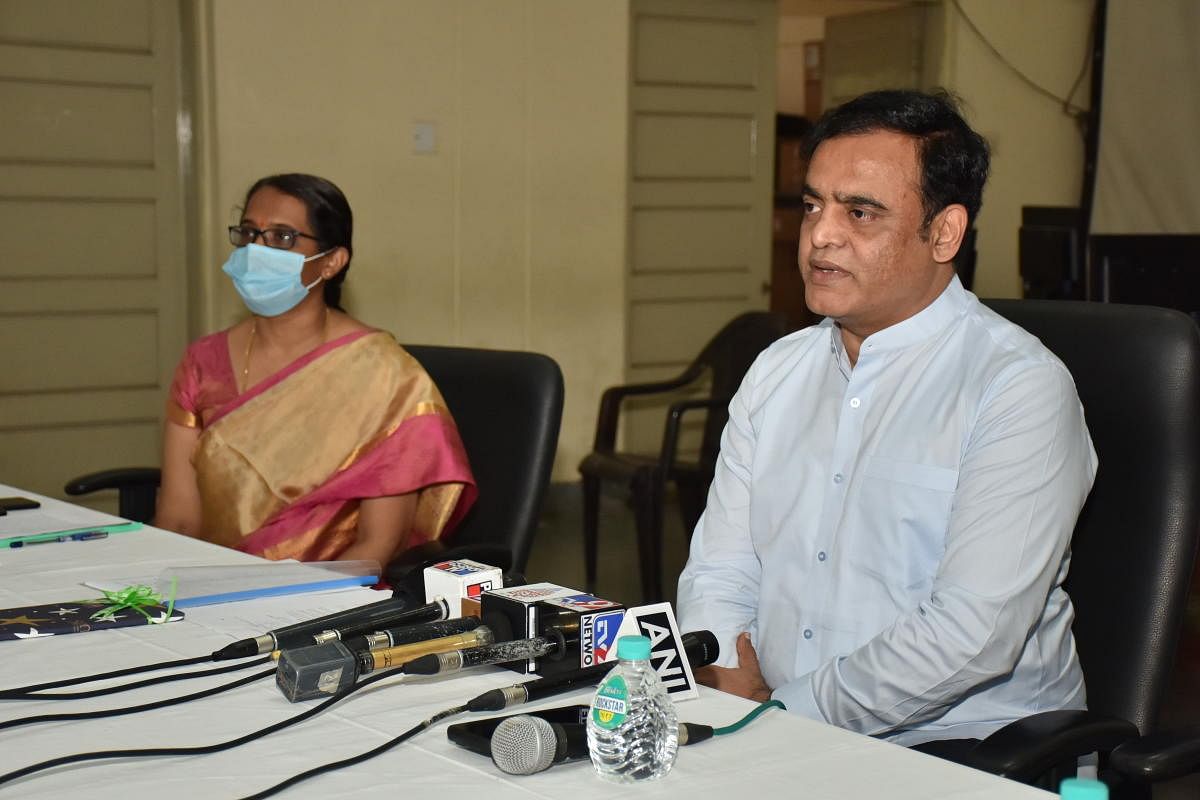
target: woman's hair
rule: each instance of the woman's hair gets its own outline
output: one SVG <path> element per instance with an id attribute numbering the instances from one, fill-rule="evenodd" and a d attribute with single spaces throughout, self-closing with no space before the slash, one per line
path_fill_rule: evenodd
<path id="1" fill-rule="evenodd" d="M 245 200 L 246 205 L 255 192 L 264 187 L 271 187 L 304 203 L 307 209 L 308 222 L 321 250 L 344 247 L 348 254 L 346 265 L 337 275 L 322 284 L 324 302 L 327 306 L 340 310 L 341 286 L 349 269 L 353 251 L 352 244 L 353 218 L 350 206 L 344 194 L 335 184 L 321 177 L 300 173 L 289 173 L 264 177 L 255 182 L 246 193 Z"/>

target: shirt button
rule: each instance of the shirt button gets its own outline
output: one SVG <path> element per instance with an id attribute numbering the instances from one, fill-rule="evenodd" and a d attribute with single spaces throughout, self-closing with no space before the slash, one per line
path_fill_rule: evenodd
<path id="1" fill-rule="evenodd" d="M 859 408 L 861 404 L 861 400 L 857 397 L 850 399 L 849 403 L 851 408 L 855 409 Z"/>
<path id="2" fill-rule="evenodd" d="M 810 628 L 803 631 L 803 636 L 806 640 L 812 638 L 813 634 Z"/>
<path id="3" fill-rule="evenodd" d="M 840 473 L 836 473 L 833 477 L 833 481 L 839 485 L 843 480 L 843 475 Z"/>
<path id="4" fill-rule="evenodd" d="M 817 555 L 818 560 L 822 562 L 826 560 L 827 556 L 825 551 L 820 551 Z"/>

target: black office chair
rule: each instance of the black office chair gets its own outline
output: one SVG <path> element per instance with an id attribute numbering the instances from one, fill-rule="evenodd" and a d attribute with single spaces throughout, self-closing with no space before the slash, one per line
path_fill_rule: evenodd
<path id="1" fill-rule="evenodd" d="M 449 550 L 440 557 L 452 557 L 460 550 L 481 553 L 480 546 L 502 544 L 511 552 L 511 564 L 486 562 L 522 573 L 531 548 L 556 451 L 564 397 L 563 377 L 555 360 L 536 353 L 422 345 L 404 345 L 433 378 L 454 417 L 465 446 L 479 490 L 477 501 L 449 540 Z M 420 547 L 401 559 L 409 561 L 421 551 Z"/>
<path id="2" fill-rule="evenodd" d="M 118 494 L 118 515 L 132 521 L 150 523 L 155 514 L 157 494 L 161 481 L 161 472 L 159 467 L 131 467 L 110 469 L 86 474 L 75 478 L 65 484 L 64 491 L 69 496 L 80 496 L 106 490 L 116 490 Z"/>
<path id="3" fill-rule="evenodd" d="M 1070 571 L 1065 586 L 1077 613 L 1073 631 L 1087 687 L 1089 711 L 1049 711 L 1012 723 L 979 744 L 967 763 L 1029 784 L 1090 752 L 1108 753 L 1120 744 L 1154 732 L 1169 679 L 1186 604 L 1200 523 L 1200 335 L 1191 319 L 1182 313 L 1155 307 L 1044 300 L 988 300 L 985 304 L 1036 336 L 1065 363 L 1074 378 L 1100 464 L 1095 483 L 1073 533 Z M 1147 787 L 1125 783 L 1102 762 L 1116 797 L 1148 797 Z"/>
<path id="4" fill-rule="evenodd" d="M 520 573 L 527 562 L 556 450 L 564 396 L 562 375 L 556 361 L 536 353 L 406 344 L 405 349 L 418 360 L 435 381 L 455 419 L 479 488 L 478 500 L 447 543 L 431 542 L 406 552 L 386 573 L 394 582 L 424 563 L 444 558 L 471 557 Z M 158 468 L 126 468 L 93 473 L 69 481 L 63 491 L 74 496 L 104 489 L 118 489 L 120 516 L 141 522 L 152 519 L 160 474 Z"/>
<path id="5" fill-rule="evenodd" d="M 675 482 L 684 526 L 689 535 L 699 519 L 714 472 L 721 434 L 727 419 L 727 406 L 752 362 L 764 348 L 789 331 L 786 314 L 767 312 L 748 312 L 737 317 L 720 330 L 683 373 L 667 381 L 610 387 L 602 394 L 593 450 L 580 464 L 584 499 L 583 510 L 586 585 L 590 592 L 596 586 L 599 507 L 601 481 L 608 480 L 624 483 L 631 491 L 635 508 L 643 602 L 654 602 L 662 598 L 662 544 L 663 500 L 667 481 Z M 621 401 L 627 397 L 675 392 L 698 382 L 707 375 L 710 380 L 707 397 L 677 402 L 668 407 L 660 452 L 656 456 L 614 451 Z M 686 412 L 701 409 L 707 412 L 697 461 L 681 461 L 677 455 L 681 419 Z"/>

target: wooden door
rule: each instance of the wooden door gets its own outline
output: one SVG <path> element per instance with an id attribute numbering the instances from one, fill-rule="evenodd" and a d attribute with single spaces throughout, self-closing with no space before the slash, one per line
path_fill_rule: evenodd
<path id="1" fill-rule="evenodd" d="M 174 2 L 146 0 L 0 0 L 0 104 L 5 122 L 0 128 L 0 481 L 57 496 L 64 482 L 78 473 L 113 466 L 158 464 L 159 430 L 165 390 L 186 340 L 185 285 L 179 131 L 181 127 L 179 6 Z"/>
<path id="2" fill-rule="evenodd" d="M 773 0 L 634 0 L 631 4 L 630 150 L 627 300 L 627 378 L 632 381 L 654 380 L 683 370 L 717 330 L 742 311 L 766 308 L 770 268 L 777 10 Z M 658 450 L 665 404 L 657 402 L 630 415 L 625 433 L 627 447 L 644 451 Z"/>

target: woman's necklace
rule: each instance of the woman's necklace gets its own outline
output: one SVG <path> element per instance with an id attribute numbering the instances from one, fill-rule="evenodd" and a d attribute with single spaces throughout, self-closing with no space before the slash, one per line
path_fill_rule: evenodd
<path id="1" fill-rule="evenodd" d="M 252 323 L 244 356 L 244 364 L 242 372 L 242 392 L 248 388 L 248 378 L 250 367 L 250 360 L 256 335 L 257 323 L 257 318 Z M 328 306 L 326 305 L 323 320 L 321 339 L 321 344 L 328 342 L 328 324 L 330 315 Z"/>
<path id="2" fill-rule="evenodd" d="M 252 327 L 249 335 L 244 357 L 244 365 L 242 373 L 242 391 L 248 388 L 248 377 L 250 365 L 250 358 L 255 338 L 257 323 L 256 318 L 252 323 Z"/>

